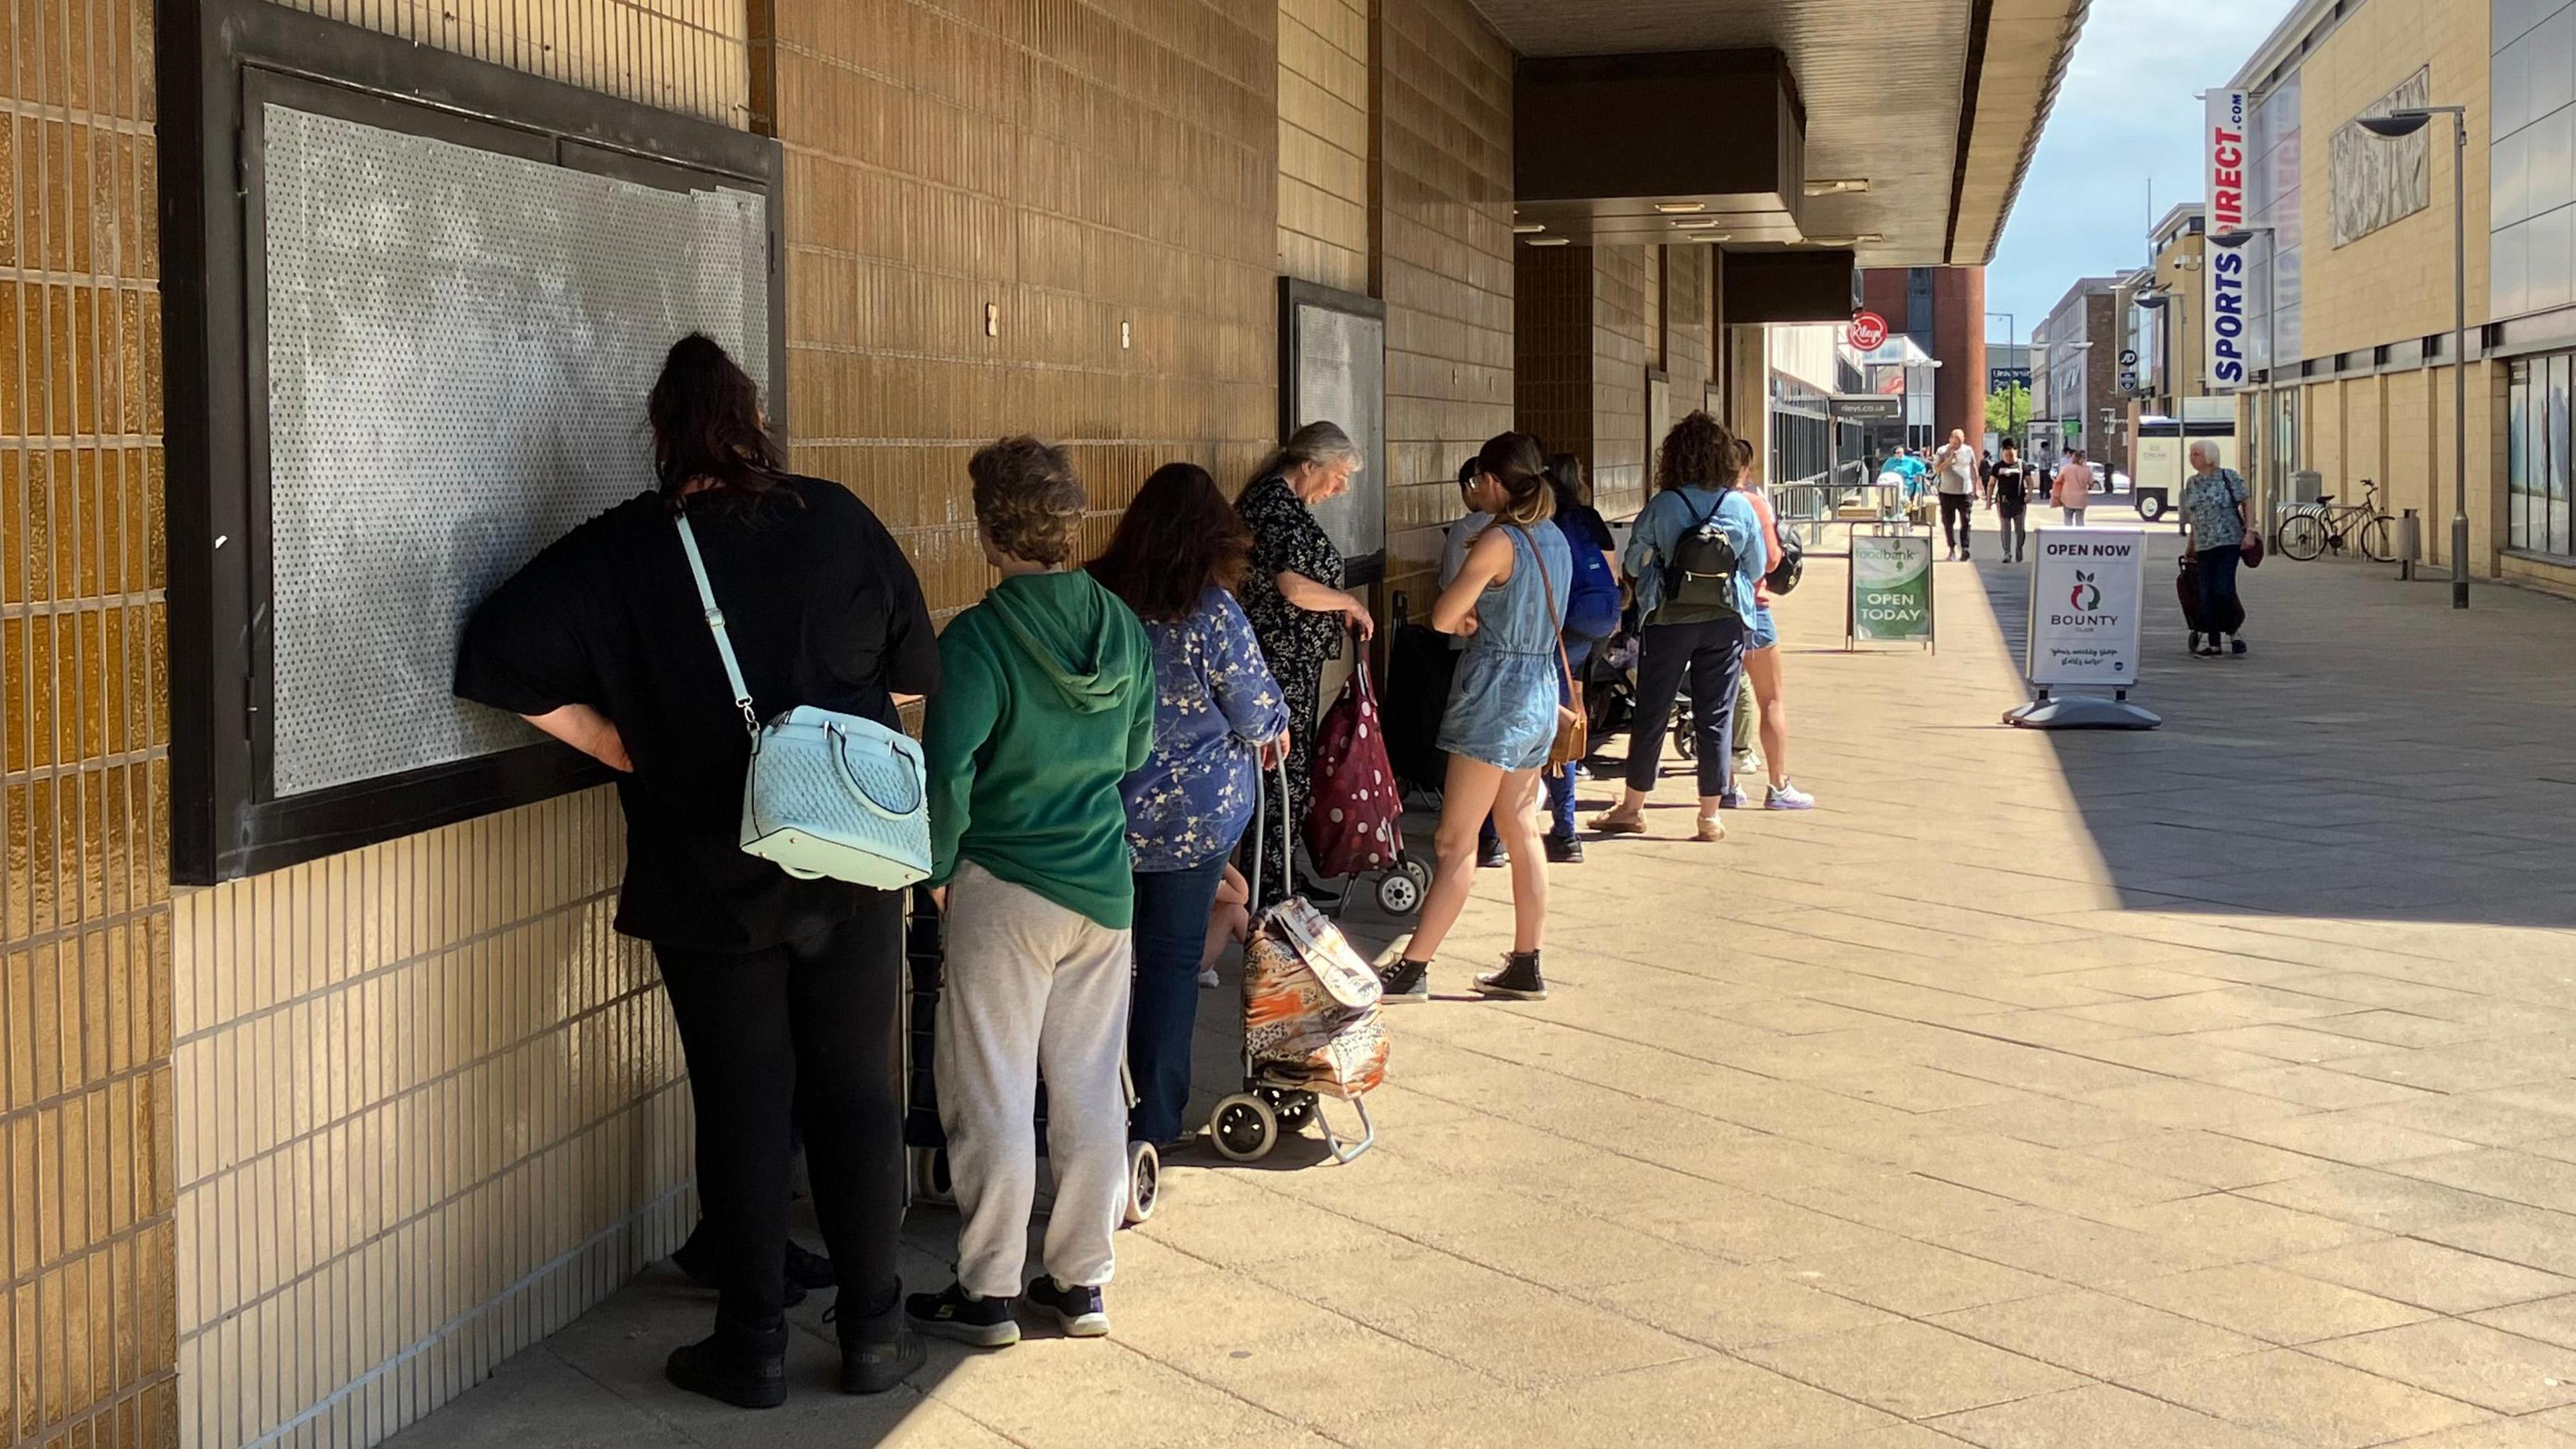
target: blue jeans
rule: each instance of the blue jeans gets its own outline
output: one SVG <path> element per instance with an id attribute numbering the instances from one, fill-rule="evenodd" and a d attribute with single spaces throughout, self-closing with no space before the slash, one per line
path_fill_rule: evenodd
<path id="1" fill-rule="evenodd" d="M 1128 1065 L 1138 1099 L 1130 1118 L 1129 1139 L 1164 1144 L 1180 1137 L 1191 1081 L 1191 1056 L 1199 988 L 1197 975 L 1216 895 L 1230 850 L 1201 864 L 1177 870 L 1135 873 L 1133 937 L 1136 971 L 1128 1030 Z"/>

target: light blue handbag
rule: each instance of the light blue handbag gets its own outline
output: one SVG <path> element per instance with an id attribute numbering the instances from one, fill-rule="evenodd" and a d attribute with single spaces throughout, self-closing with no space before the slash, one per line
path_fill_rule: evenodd
<path id="1" fill-rule="evenodd" d="M 701 603 L 751 743 L 739 837 L 740 848 L 800 879 L 830 878 L 882 889 L 899 889 L 927 879 L 931 865 L 924 762 L 917 742 L 870 719 L 799 705 L 763 725 L 759 722 L 687 516 L 682 515 L 678 527 Z"/>

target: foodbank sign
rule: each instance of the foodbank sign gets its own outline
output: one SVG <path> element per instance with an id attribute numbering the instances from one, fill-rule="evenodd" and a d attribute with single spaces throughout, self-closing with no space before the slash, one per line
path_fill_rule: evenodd
<path id="1" fill-rule="evenodd" d="M 1849 602 L 1850 637 L 1855 640 L 1890 640 L 1928 642 L 1933 638 L 1932 549 L 1929 534 L 1897 534 L 1878 536 L 1856 533 L 1852 540 L 1851 596 Z"/>
<path id="2" fill-rule="evenodd" d="M 2132 529 L 2042 528 L 2032 534 L 2036 546 L 2026 674 L 2035 685 L 2130 685 L 2137 676 L 2144 534 Z"/>

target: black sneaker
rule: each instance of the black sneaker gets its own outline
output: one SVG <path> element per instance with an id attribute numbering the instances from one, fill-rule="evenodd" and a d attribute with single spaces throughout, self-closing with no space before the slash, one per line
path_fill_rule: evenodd
<path id="1" fill-rule="evenodd" d="M 837 1282 L 834 1266 L 829 1256 L 809 1250 L 791 1239 L 786 1246 L 782 1273 L 790 1293 L 801 1298 L 803 1291 L 834 1287 Z"/>
<path id="2" fill-rule="evenodd" d="M 1101 1289 L 1097 1287 L 1081 1286 L 1057 1289 L 1051 1276 L 1041 1274 L 1028 1285 L 1025 1296 L 1031 1305 L 1052 1315 L 1069 1337 L 1101 1337 L 1111 1332 Z"/>
<path id="3" fill-rule="evenodd" d="M 890 1390 L 924 1365 L 927 1356 L 926 1345 L 918 1333 L 905 1329 L 889 1340 L 870 1342 L 842 1341 L 842 1392 L 860 1395 L 881 1393 Z"/>
<path id="4" fill-rule="evenodd" d="M 1474 987 L 1478 992 L 1489 997 L 1531 1001 L 1546 1000 L 1547 992 L 1540 968 L 1539 952 L 1507 953 L 1502 971 L 1476 977 Z"/>
<path id="5" fill-rule="evenodd" d="M 785 1363 L 789 1329 L 783 1319 L 769 1328 L 754 1328 L 720 1316 L 711 1337 L 673 1350 L 666 1360 L 666 1378 L 676 1387 L 743 1408 L 765 1409 L 779 1406 L 786 1398 Z"/>
<path id="6" fill-rule="evenodd" d="M 1508 852 L 1498 839 L 1480 842 L 1478 852 L 1478 864 L 1480 868 L 1499 868 L 1508 866 L 1509 862 Z"/>
<path id="7" fill-rule="evenodd" d="M 1552 864 L 1578 864 L 1583 862 L 1584 854 L 1581 841 L 1572 835 L 1560 836 L 1551 833 L 1543 837 L 1542 842 L 1546 858 Z"/>
<path id="8" fill-rule="evenodd" d="M 1379 968 L 1383 1004 L 1406 1004 L 1427 1002 L 1430 995 L 1427 982 L 1428 962 L 1400 958 L 1394 965 Z"/>
<path id="9" fill-rule="evenodd" d="M 938 1294 L 919 1293 L 908 1296 L 905 1308 L 906 1319 L 915 1329 L 979 1347 L 1000 1348 L 1018 1343 L 1021 1331 L 1012 1313 L 1011 1298 L 969 1299 L 961 1285 L 953 1283 Z"/>
<path id="10" fill-rule="evenodd" d="M 2242 656 L 2248 654 L 2248 647 L 2245 641 L 2240 638 L 2231 638 L 2228 652 L 2236 656 Z"/>
<path id="11" fill-rule="evenodd" d="M 804 1301 L 812 1289 L 834 1286 L 836 1280 L 831 1260 L 790 1240 L 786 1246 L 783 1264 L 783 1306 L 796 1307 Z M 722 1287 L 716 1280 L 710 1229 L 703 1217 L 688 1239 L 671 1254 L 671 1261 L 693 1282 L 710 1290 Z"/>

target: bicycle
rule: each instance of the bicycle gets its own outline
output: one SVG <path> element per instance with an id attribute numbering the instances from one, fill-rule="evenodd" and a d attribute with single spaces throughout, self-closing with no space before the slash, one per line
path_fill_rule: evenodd
<path id="1" fill-rule="evenodd" d="M 2326 495 L 2288 515 L 2281 524 L 2278 541 L 2281 553 L 2296 561 L 2313 561 L 2329 548 L 2341 555 L 2349 541 L 2359 548 L 2365 558 L 2382 563 L 2394 561 L 2393 519 L 2379 507 L 2377 484 L 2366 478 L 2361 480 L 2366 495 L 2362 503 L 2334 506 L 2333 495 Z"/>

